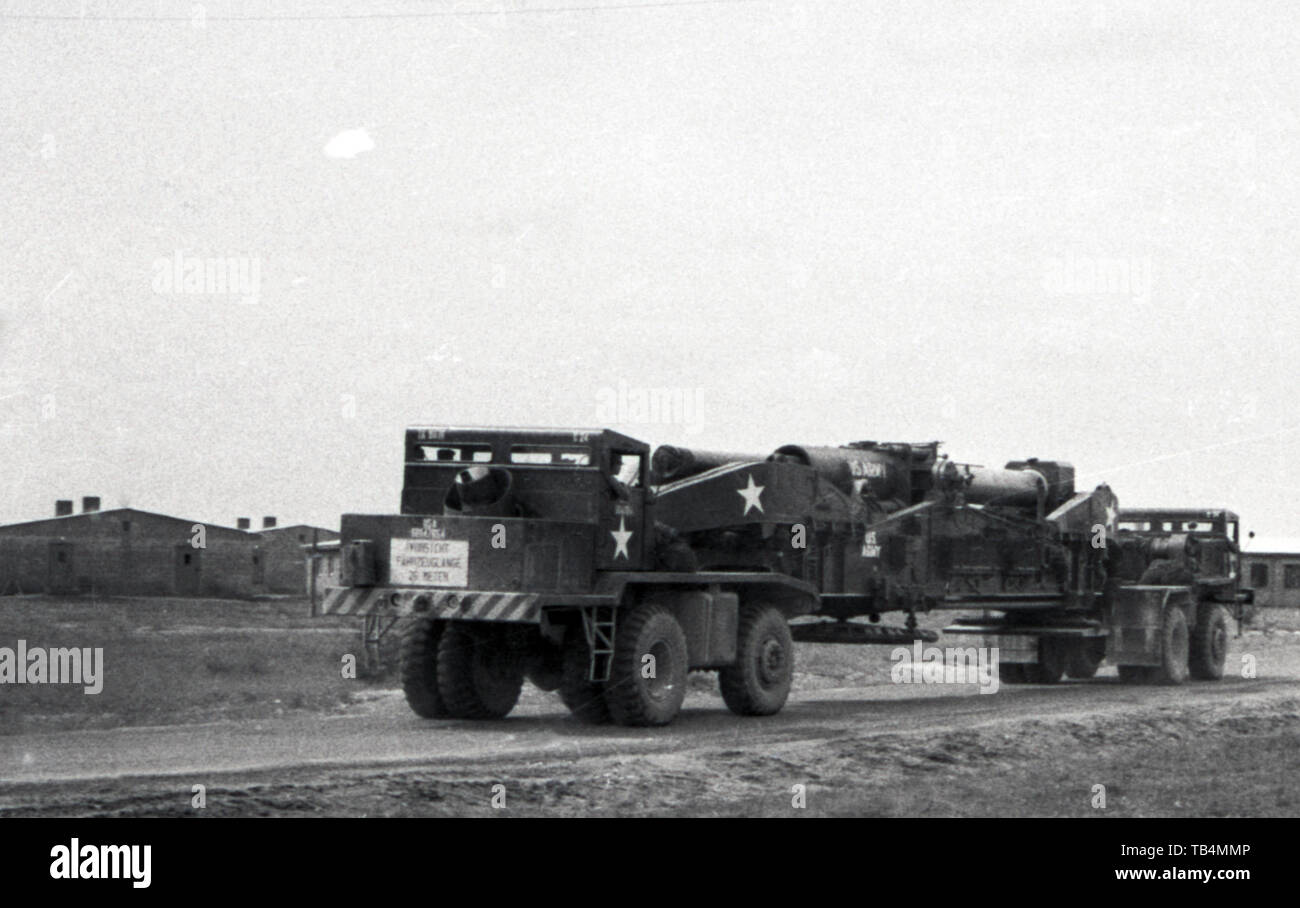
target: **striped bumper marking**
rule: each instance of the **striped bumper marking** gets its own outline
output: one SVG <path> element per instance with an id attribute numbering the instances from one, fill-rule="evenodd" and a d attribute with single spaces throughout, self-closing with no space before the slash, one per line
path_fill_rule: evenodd
<path id="1" fill-rule="evenodd" d="M 531 622 L 537 620 L 540 610 L 538 603 L 540 597 L 536 594 L 516 593 L 472 592 L 457 593 L 436 593 L 430 614 L 442 617 L 497 621 L 516 621 Z"/>
<path id="2" fill-rule="evenodd" d="M 368 588 L 330 588 L 323 598 L 319 614 L 328 615 L 332 614 L 343 615 L 361 615 L 370 614 L 389 602 L 391 591 Z"/>
<path id="3" fill-rule="evenodd" d="M 440 618 L 520 622 L 536 622 L 540 616 L 539 594 L 380 588 L 330 588 L 323 598 L 319 615 L 367 615 L 380 611 L 406 616 L 416 614 L 413 607 L 416 598 L 429 597 L 432 601 L 432 607 L 421 613 Z M 397 605 L 393 606 L 393 598 L 396 593 Z"/>

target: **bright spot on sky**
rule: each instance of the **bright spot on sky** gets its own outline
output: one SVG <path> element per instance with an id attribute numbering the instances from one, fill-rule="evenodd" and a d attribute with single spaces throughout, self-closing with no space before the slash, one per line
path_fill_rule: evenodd
<path id="1" fill-rule="evenodd" d="M 327 157 L 334 158 L 353 158 L 360 154 L 375 149 L 375 144 L 365 129 L 361 128 L 342 131 L 332 138 L 325 146 L 324 152 Z"/>

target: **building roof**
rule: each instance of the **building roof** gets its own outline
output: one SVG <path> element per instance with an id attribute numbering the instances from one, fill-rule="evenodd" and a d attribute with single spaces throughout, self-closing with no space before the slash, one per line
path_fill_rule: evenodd
<path id="1" fill-rule="evenodd" d="M 187 519 L 128 507 L 124 507 L 43 518 L 4 525 L 0 525 L 0 534 L 21 535 L 24 531 L 35 532 L 45 529 L 56 533 L 60 526 L 65 526 L 74 521 L 90 521 L 106 519 L 121 519 L 129 515 L 146 517 L 173 522 L 187 526 L 201 525 L 207 530 L 236 534 L 241 537 L 255 535 L 244 531 L 203 521 Z"/>
<path id="2" fill-rule="evenodd" d="M 1255 536 L 1244 539 L 1241 546 L 1242 553 L 1250 555 L 1271 554 L 1278 554 L 1300 556 L 1300 537 L 1273 537 Z"/>
<path id="3" fill-rule="evenodd" d="M 292 531 L 317 531 L 319 534 L 328 535 L 332 537 L 338 537 L 338 531 L 316 526 L 303 524 L 296 524 L 294 525 L 279 526 L 257 530 L 250 530 L 249 532 L 259 535 L 273 535 L 285 533 Z"/>

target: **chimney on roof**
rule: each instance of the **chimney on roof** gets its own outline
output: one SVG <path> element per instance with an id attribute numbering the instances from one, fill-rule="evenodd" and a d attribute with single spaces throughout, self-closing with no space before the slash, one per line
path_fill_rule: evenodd
<path id="1" fill-rule="evenodd" d="M 251 519 L 247 517 L 239 517 L 237 520 L 237 528 L 241 530 L 251 530 Z"/>
<path id="2" fill-rule="evenodd" d="M 265 529 L 275 528 L 277 524 L 277 519 L 273 516 L 264 516 L 262 520 L 262 528 Z"/>
<path id="3" fill-rule="evenodd" d="M 99 496 L 85 496 L 82 500 L 82 513 L 88 513 L 99 512 L 101 503 Z"/>
<path id="4" fill-rule="evenodd" d="M 56 500 L 56 516 L 68 516 L 73 514 L 74 510 L 74 502 L 71 500 Z"/>

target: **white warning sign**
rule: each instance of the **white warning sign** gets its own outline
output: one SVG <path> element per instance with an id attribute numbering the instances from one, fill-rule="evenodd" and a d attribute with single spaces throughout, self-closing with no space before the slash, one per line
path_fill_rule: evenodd
<path id="1" fill-rule="evenodd" d="M 421 585 L 465 588 L 468 584 L 469 543 L 465 540 L 451 540 L 392 538 L 390 556 L 390 584 L 395 585 Z"/>
<path id="2" fill-rule="evenodd" d="M 866 558 L 876 558 L 880 557 L 881 547 L 877 540 L 876 532 L 872 531 L 865 534 L 861 553 L 861 557 Z"/>

